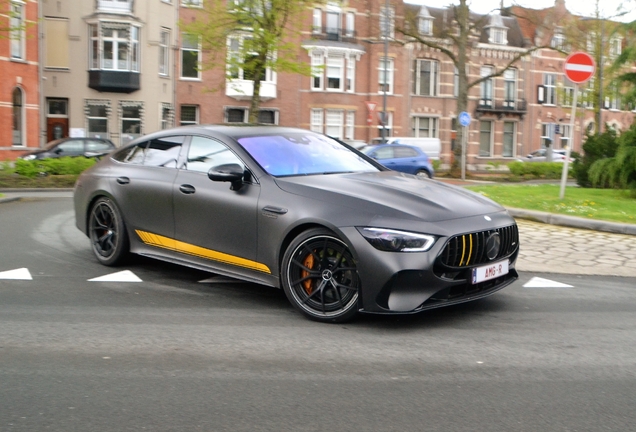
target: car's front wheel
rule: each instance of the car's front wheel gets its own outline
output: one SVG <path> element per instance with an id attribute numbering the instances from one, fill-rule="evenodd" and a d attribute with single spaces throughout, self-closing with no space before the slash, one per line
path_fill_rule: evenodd
<path id="1" fill-rule="evenodd" d="M 330 231 L 319 228 L 315 228 L 304 232 L 293 240 L 284 254 L 281 269 L 282 284 L 286 295 L 295 308 L 311 319 L 323 322 L 342 322 L 350 319 L 357 313 L 360 284 L 354 259 L 347 245 Z"/>
<path id="2" fill-rule="evenodd" d="M 424 169 L 417 171 L 416 175 L 419 177 L 430 178 L 432 178 L 432 176 L 430 172 Z"/>
<path id="3" fill-rule="evenodd" d="M 123 220 L 119 210 L 113 201 L 105 197 L 98 199 L 92 207 L 89 217 L 88 230 L 90 240 L 93 252 L 100 263 L 109 266 L 114 266 L 122 263 L 129 251 L 129 243 Z"/>

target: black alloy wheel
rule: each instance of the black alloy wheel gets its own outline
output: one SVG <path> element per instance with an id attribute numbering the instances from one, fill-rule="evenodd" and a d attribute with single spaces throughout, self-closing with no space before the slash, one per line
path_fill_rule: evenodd
<path id="1" fill-rule="evenodd" d="M 311 319 L 323 322 L 341 322 L 349 320 L 357 313 L 360 284 L 354 259 L 346 244 L 326 229 L 316 228 L 307 231 L 298 236 L 289 246 L 283 258 L 281 270 L 283 288 L 288 298 L 295 308 Z"/>
<path id="2" fill-rule="evenodd" d="M 93 206 L 90 213 L 88 230 L 92 248 L 94 254 L 101 264 L 109 266 L 114 266 L 122 263 L 128 252 L 129 248 L 128 238 L 121 215 L 116 205 L 108 198 L 102 197 L 97 200 Z"/>

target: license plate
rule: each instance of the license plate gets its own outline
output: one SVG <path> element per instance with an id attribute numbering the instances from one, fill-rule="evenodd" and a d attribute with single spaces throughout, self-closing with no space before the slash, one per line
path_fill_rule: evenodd
<path id="1" fill-rule="evenodd" d="M 508 260 L 502 261 L 472 269 L 472 283 L 475 284 L 502 276 L 509 272 L 509 265 Z"/>

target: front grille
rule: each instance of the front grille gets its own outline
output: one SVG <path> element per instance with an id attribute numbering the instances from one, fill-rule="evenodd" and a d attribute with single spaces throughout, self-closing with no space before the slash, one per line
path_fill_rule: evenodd
<path id="1" fill-rule="evenodd" d="M 515 224 L 506 227 L 490 230 L 460 235 L 450 238 L 439 257 L 442 264 L 447 267 L 456 268 L 463 268 L 495 261 L 512 255 L 517 249 L 519 245 L 519 237 L 517 225 Z M 498 233 L 501 241 L 499 252 L 493 260 L 488 259 L 486 252 L 486 241 L 492 233 Z"/>

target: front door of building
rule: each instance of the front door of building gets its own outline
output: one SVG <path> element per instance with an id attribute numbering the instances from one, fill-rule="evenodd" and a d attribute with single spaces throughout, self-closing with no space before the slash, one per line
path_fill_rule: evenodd
<path id="1" fill-rule="evenodd" d="M 66 137 L 68 137 L 69 133 L 68 126 L 68 118 L 49 117 L 47 120 L 47 142 Z"/>

